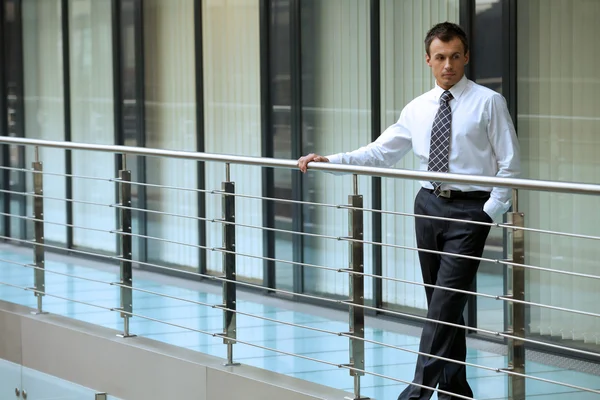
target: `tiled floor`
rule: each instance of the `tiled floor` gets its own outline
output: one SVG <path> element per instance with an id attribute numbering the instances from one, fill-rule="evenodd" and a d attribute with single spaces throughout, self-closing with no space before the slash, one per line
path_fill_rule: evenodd
<path id="1" fill-rule="evenodd" d="M 279 324 L 238 314 L 238 339 L 261 346 L 277 349 L 336 364 L 348 363 L 348 339 L 320 332 Z M 50 273 L 54 271 L 109 282 L 118 281 L 118 270 L 110 268 L 94 269 L 88 261 L 60 258 L 49 256 L 47 260 L 46 289 L 48 293 L 105 307 L 117 307 L 119 303 L 119 288 L 102 283 L 91 282 Z M 352 392 L 353 381 L 348 372 L 337 367 L 237 343 L 234 350 L 236 361 Z M 221 332 L 222 314 L 217 309 L 139 291 L 134 291 L 134 313 L 193 329 L 211 332 Z M 173 326 L 134 317 L 131 322 L 131 332 L 136 334 L 221 357 L 225 357 L 226 349 L 221 340 L 208 335 Z M 270 318 L 336 332 L 347 332 L 347 322 L 252 301 L 239 299 L 238 310 Z M 411 380 L 416 356 L 411 353 L 366 343 L 366 366 L 368 371 L 405 380 Z M 119 330 L 124 325 L 118 314 L 95 307 L 46 296 L 44 300 L 44 310 Z M 145 273 L 143 278 L 136 277 L 133 282 L 135 287 L 208 304 L 218 304 L 221 300 L 219 293 L 200 292 L 196 289 L 164 283 L 161 277 Z M 507 379 L 502 373 L 469 366 L 468 375 L 477 399 L 506 399 Z M 534 376 L 600 390 L 600 377 L 528 361 L 527 373 Z M 527 398 L 558 400 L 598 399 L 600 395 L 582 392 L 566 387 L 533 380 L 527 380 Z M 405 385 L 368 374 L 361 381 L 363 394 L 379 400 L 395 399 Z M 365 334 L 367 338 L 414 350 L 418 348 L 418 337 L 398 333 L 391 330 L 367 327 Z M 34 270 L 0 261 L 0 282 L 26 287 L 32 286 Z M 469 349 L 467 361 L 491 368 L 506 367 L 506 356 L 475 349 Z M 0 299 L 34 307 L 37 302 L 32 293 L 0 284 Z M 0 248 L 0 259 L 29 263 L 31 258 L 28 252 L 17 251 L 5 246 Z"/>

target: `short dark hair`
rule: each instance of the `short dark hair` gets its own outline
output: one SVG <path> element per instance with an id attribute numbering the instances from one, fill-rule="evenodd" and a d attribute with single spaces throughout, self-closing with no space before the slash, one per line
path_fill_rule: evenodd
<path id="1" fill-rule="evenodd" d="M 432 41 L 436 38 L 440 39 L 443 42 L 448 42 L 452 40 L 457 37 L 460 39 L 463 44 L 464 48 L 464 55 L 468 52 L 469 48 L 468 41 L 465 33 L 463 29 L 458 25 L 454 23 L 448 22 L 442 22 L 444 23 L 439 23 L 432 27 L 427 34 L 425 39 L 425 43 L 426 53 L 430 56 L 430 46 Z"/>

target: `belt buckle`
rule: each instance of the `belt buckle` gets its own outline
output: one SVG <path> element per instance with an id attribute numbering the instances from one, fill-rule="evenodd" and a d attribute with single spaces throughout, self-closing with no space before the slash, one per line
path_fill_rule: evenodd
<path id="1" fill-rule="evenodd" d="M 442 197 L 447 198 L 451 198 L 451 190 L 440 190 L 439 192 L 439 196 Z"/>

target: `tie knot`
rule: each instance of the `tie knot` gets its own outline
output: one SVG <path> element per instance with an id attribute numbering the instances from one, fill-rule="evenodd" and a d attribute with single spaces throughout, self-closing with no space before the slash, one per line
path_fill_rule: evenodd
<path id="1" fill-rule="evenodd" d="M 451 93 L 447 90 L 443 92 L 440 98 L 440 103 L 446 103 L 450 101 L 453 97 Z"/>

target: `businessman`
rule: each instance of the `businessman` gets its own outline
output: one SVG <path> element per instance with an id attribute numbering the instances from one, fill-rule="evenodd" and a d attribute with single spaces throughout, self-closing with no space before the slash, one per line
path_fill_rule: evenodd
<path id="1" fill-rule="evenodd" d="M 313 153 L 298 159 L 298 167 L 305 173 L 310 162 L 326 162 L 368 166 L 392 166 L 411 150 L 419 157 L 421 170 L 498 177 L 517 177 L 520 171 L 519 147 L 513 124 L 504 97 L 467 79 L 463 71 L 469 60 L 469 45 L 464 31 L 455 23 L 443 22 L 432 27 L 425 37 L 425 61 L 431 69 L 435 80 L 433 89 L 416 98 L 404 107 L 397 122 L 386 129 L 377 140 L 357 150 L 325 157 Z M 466 357 L 466 329 L 452 327 L 438 322 L 464 325 L 463 313 L 467 298 L 465 294 L 445 289 L 469 290 L 479 266 L 479 260 L 457 257 L 452 254 L 481 257 L 490 228 L 490 225 L 416 217 L 415 228 L 418 248 L 443 252 L 444 254 L 419 251 L 419 257 L 424 283 L 437 286 L 425 288 L 428 306 L 427 318 L 420 341 L 420 352 L 428 355 L 418 355 L 413 383 L 420 385 L 409 385 L 399 396 L 398 400 L 429 399 L 436 387 L 447 392 L 472 397 L 473 393 L 467 381 L 465 365 L 426 356 L 432 355 L 464 362 Z M 423 181 L 415 199 L 414 210 L 417 215 L 451 218 L 458 220 L 489 222 L 497 220 L 510 208 L 511 189 L 477 185 L 455 184 L 433 181 Z M 438 394 L 439 399 L 454 399 L 450 395 Z"/>

